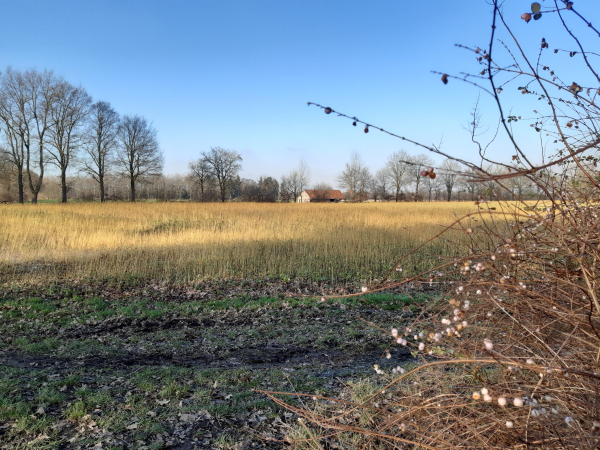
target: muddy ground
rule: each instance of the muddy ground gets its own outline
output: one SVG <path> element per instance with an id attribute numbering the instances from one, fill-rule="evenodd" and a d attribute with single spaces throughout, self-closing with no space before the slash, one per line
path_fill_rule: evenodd
<path id="1" fill-rule="evenodd" d="M 257 390 L 300 392 L 331 396 L 373 374 L 373 365 L 390 366 L 409 364 L 414 358 L 406 348 L 391 345 L 390 337 L 364 321 L 387 329 L 409 325 L 431 293 L 417 289 L 346 299 L 320 300 L 321 294 L 355 292 L 356 286 L 333 287 L 325 284 L 243 280 L 215 281 L 181 286 L 139 281 L 124 283 L 66 281 L 52 285 L 0 288 L 0 449 L 149 449 L 286 448 L 285 437 L 297 423 L 293 414 L 277 406 Z M 303 400 L 289 395 L 289 402 L 295 404 Z M 384 357 L 389 346 L 392 358 Z"/>

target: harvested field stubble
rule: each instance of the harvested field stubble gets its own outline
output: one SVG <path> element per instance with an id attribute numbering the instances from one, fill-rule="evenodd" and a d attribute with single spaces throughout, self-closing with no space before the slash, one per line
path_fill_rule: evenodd
<path id="1" fill-rule="evenodd" d="M 382 276 L 400 255 L 405 254 L 435 235 L 452 222 L 455 213 L 459 215 L 478 210 L 472 203 L 434 203 L 339 204 L 171 203 L 87 203 L 32 205 L 1 205 L 0 210 L 0 274 L 3 278 L 40 279 L 57 276 L 127 277 L 131 276 L 154 277 L 184 281 L 210 277 L 271 277 L 337 280 L 350 279 L 372 279 Z M 438 240 L 416 252 L 403 262 L 403 276 L 421 272 L 434 256 L 452 253 L 454 233 L 448 233 L 445 240 Z"/>

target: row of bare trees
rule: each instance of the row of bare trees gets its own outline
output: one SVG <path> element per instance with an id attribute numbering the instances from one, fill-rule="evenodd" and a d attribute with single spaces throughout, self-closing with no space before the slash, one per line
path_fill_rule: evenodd
<path id="1" fill-rule="evenodd" d="M 465 171 L 458 163 L 446 158 L 439 166 L 435 167 L 436 177 L 422 176 L 422 172 L 434 166 L 434 161 L 426 154 L 410 155 L 403 150 L 390 154 L 387 160 L 385 166 L 373 174 L 364 161 L 360 154 L 354 152 L 337 178 L 337 183 L 339 187 L 345 190 L 347 198 L 352 201 L 363 201 L 369 199 L 377 201 L 382 200 L 394 201 L 445 200 L 474 200 L 486 192 L 488 186 L 470 181 L 474 175 L 470 169 Z M 525 176 L 511 178 L 509 184 L 513 192 L 521 197 L 528 195 L 536 198 L 540 198 L 540 192 Z M 497 174 L 508 173 L 506 169 L 498 165 L 490 164 L 486 171 Z"/>
<path id="2" fill-rule="evenodd" d="M 129 186 L 129 200 L 136 201 L 137 185 L 143 183 L 149 196 L 149 183 L 163 172 L 164 158 L 158 142 L 156 129 L 144 118 L 139 116 L 120 116 L 108 101 L 94 102 L 83 87 L 74 85 L 50 71 L 18 71 L 9 67 L 0 77 L 0 185 L 16 188 L 19 203 L 24 203 L 27 187 L 35 204 L 42 188 L 47 166 L 52 165 L 58 170 L 61 188 L 60 197 L 63 202 L 67 201 L 69 190 L 67 171 L 73 168 L 97 181 L 100 201 L 106 200 L 105 178 L 110 175 L 127 179 Z M 422 170 L 434 164 L 426 154 L 410 155 L 402 150 L 390 155 L 384 167 L 373 175 L 358 153 L 353 154 L 337 178 L 337 186 L 344 189 L 350 201 L 387 200 L 452 199 L 458 187 L 467 194 L 462 199 L 474 199 L 482 185 L 463 182 L 468 177 L 460 176 L 458 163 L 447 159 L 437 168 L 438 178 L 420 177 Z M 262 177 L 257 181 L 240 179 L 242 157 L 237 151 L 214 147 L 189 164 L 189 180 L 199 201 L 234 199 L 254 201 L 296 201 L 302 191 L 310 187 L 310 170 L 304 159 L 278 182 L 270 177 Z M 510 178 L 514 192 L 521 196 L 530 193 L 531 182 L 524 177 Z M 331 189 L 329 185 L 311 187 Z M 487 168 L 500 173 L 499 169 Z"/>
<path id="3" fill-rule="evenodd" d="M 359 154 L 354 152 L 336 180 L 337 186 L 344 190 L 349 201 L 359 201 L 372 200 L 378 201 L 461 200 L 474 200 L 485 195 L 488 185 L 470 182 L 473 174 L 469 170 L 465 172 L 457 162 L 447 159 L 435 168 L 437 177 L 423 177 L 420 172 L 434 165 L 434 161 L 425 154 L 409 155 L 404 149 L 389 155 L 384 167 L 373 174 Z M 303 191 L 307 189 L 330 190 L 334 188 L 327 183 L 311 184 L 311 171 L 305 160 L 300 160 L 299 165 L 283 176 L 279 182 L 270 176 L 263 176 L 256 181 L 239 177 L 242 158 L 236 151 L 215 147 L 207 152 L 202 152 L 199 158 L 189 163 L 188 179 L 192 184 L 197 195 L 191 195 L 190 199 L 201 201 L 229 200 L 269 202 L 274 201 L 295 202 Z M 540 194 L 526 177 L 515 177 L 510 179 L 509 183 L 514 193 L 522 197 L 540 198 Z M 501 174 L 507 171 L 503 167 L 491 165 L 485 169 L 491 173 Z"/>
<path id="4" fill-rule="evenodd" d="M 36 203 L 40 192 L 48 164 L 54 165 L 60 174 L 62 202 L 66 202 L 68 192 L 67 169 L 76 168 L 92 177 L 99 185 L 101 202 L 105 199 L 104 178 L 112 172 L 128 178 L 130 186 L 129 198 L 132 202 L 136 200 L 136 184 L 138 180 L 160 174 L 165 161 L 158 142 L 156 129 L 144 118 L 136 115 L 120 117 L 107 101 L 93 102 L 92 98 L 82 86 L 75 86 L 52 72 L 35 70 L 19 71 L 9 67 L 0 76 L 0 152 L 4 185 L 14 184 L 17 190 L 19 203 L 24 203 L 26 183 L 32 196 L 32 202 Z"/>

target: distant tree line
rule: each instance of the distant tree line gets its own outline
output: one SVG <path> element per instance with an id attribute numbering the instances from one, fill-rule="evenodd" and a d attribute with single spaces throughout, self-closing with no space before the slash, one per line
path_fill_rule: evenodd
<path id="1" fill-rule="evenodd" d="M 164 157 L 158 141 L 157 130 L 143 117 L 136 115 L 119 115 L 108 101 L 94 101 L 83 87 L 74 85 L 50 71 L 18 71 L 9 67 L 0 77 L 0 200 L 23 202 L 30 198 L 35 204 L 41 191 L 49 198 L 89 200 L 179 200 L 204 201 L 295 202 L 303 191 L 309 189 L 332 190 L 332 186 L 326 183 L 311 185 L 311 171 L 304 159 L 278 181 L 275 177 L 264 175 L 257 180 L 241 178 L 242 156 L 236 151 L 217 147 L 201 152 L 198 158 L 189 162 L 189 171 L 184 175 L 163 176 Z M 359 154 L 353 153 L 336 179 L 336 186 L 343 191 L 348 201 L 427 201 L 476 200 L 490 191 L 487 185 L 468 181 L 475 173 L 465 172 L 457 162 L 446 160 L 435 168 L 437 177 L 421 176 L 424 170 L 436 164 L 427 154 L 411 155 L 401 150 L 390 155 L 383 167 L 373 173 Z M 511 190 L 522 199 L 541 197 L 540 189 L 523 176 L 507 180 Z M 54 165 L 59 175 L 48 178 L 47 168 Z M 484 168 L 492 173 L 507 171 L 499 166 Z M 68 170 L 75 170 L 79 175 L 66 177 Z"/>
<path id="2" fill-rule="evenodd" d="M 359 154 L 354 152 L 337 178 L 337 185 L 344 190 L 347 200 L 360 202 L 365 201 L 475 201 L 488 195 L 491 191 L 486 183 L 477 183 L 471 182 L 478 174 L 471 169 L 467 170 L 455 161 L 445 160 L 435 168 L 437 176 L 433 177 L 423 176 L 422 172 L 435 165 L 434 161 L 426 154 L 410 155 L 402 150 L 389 155 L 385 165 L 373 174 Z M 516 177 L 509 180 L 504 184 L 523 200 L 543 197 L 538 187 L 525 177 Z M 484 167 L 490 173 L 503 174 L 507 169 L 499 165 L 491 166 Z"/>

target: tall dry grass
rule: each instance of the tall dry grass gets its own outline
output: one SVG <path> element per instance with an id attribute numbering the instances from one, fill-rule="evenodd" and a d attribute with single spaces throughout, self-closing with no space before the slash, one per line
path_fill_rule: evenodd
<path id="1" fill-rule="evenodd" d="M 436 234 L 456 216 L 475 211 L 478 207 L 469 203 L 300 204 L 205 203 L 76 203 L 72 204 L 18 205 L 0 205 L 0 270 L 4 277 L 39 278 L 59 276 L 82 277 L 108 277 L 137 276 L 186 281 L 207 277 L 281 277 L 313 279 L 357 279 L 372 280 L 382 276 L 392 265 L 399 254 L 405 254 Z M 403 276 L 421 272 L 431 261 L 431 256 L 448 254 L 455 245 L 450 234 L 448 240 L 425 246 L 403 263 Z"/>

